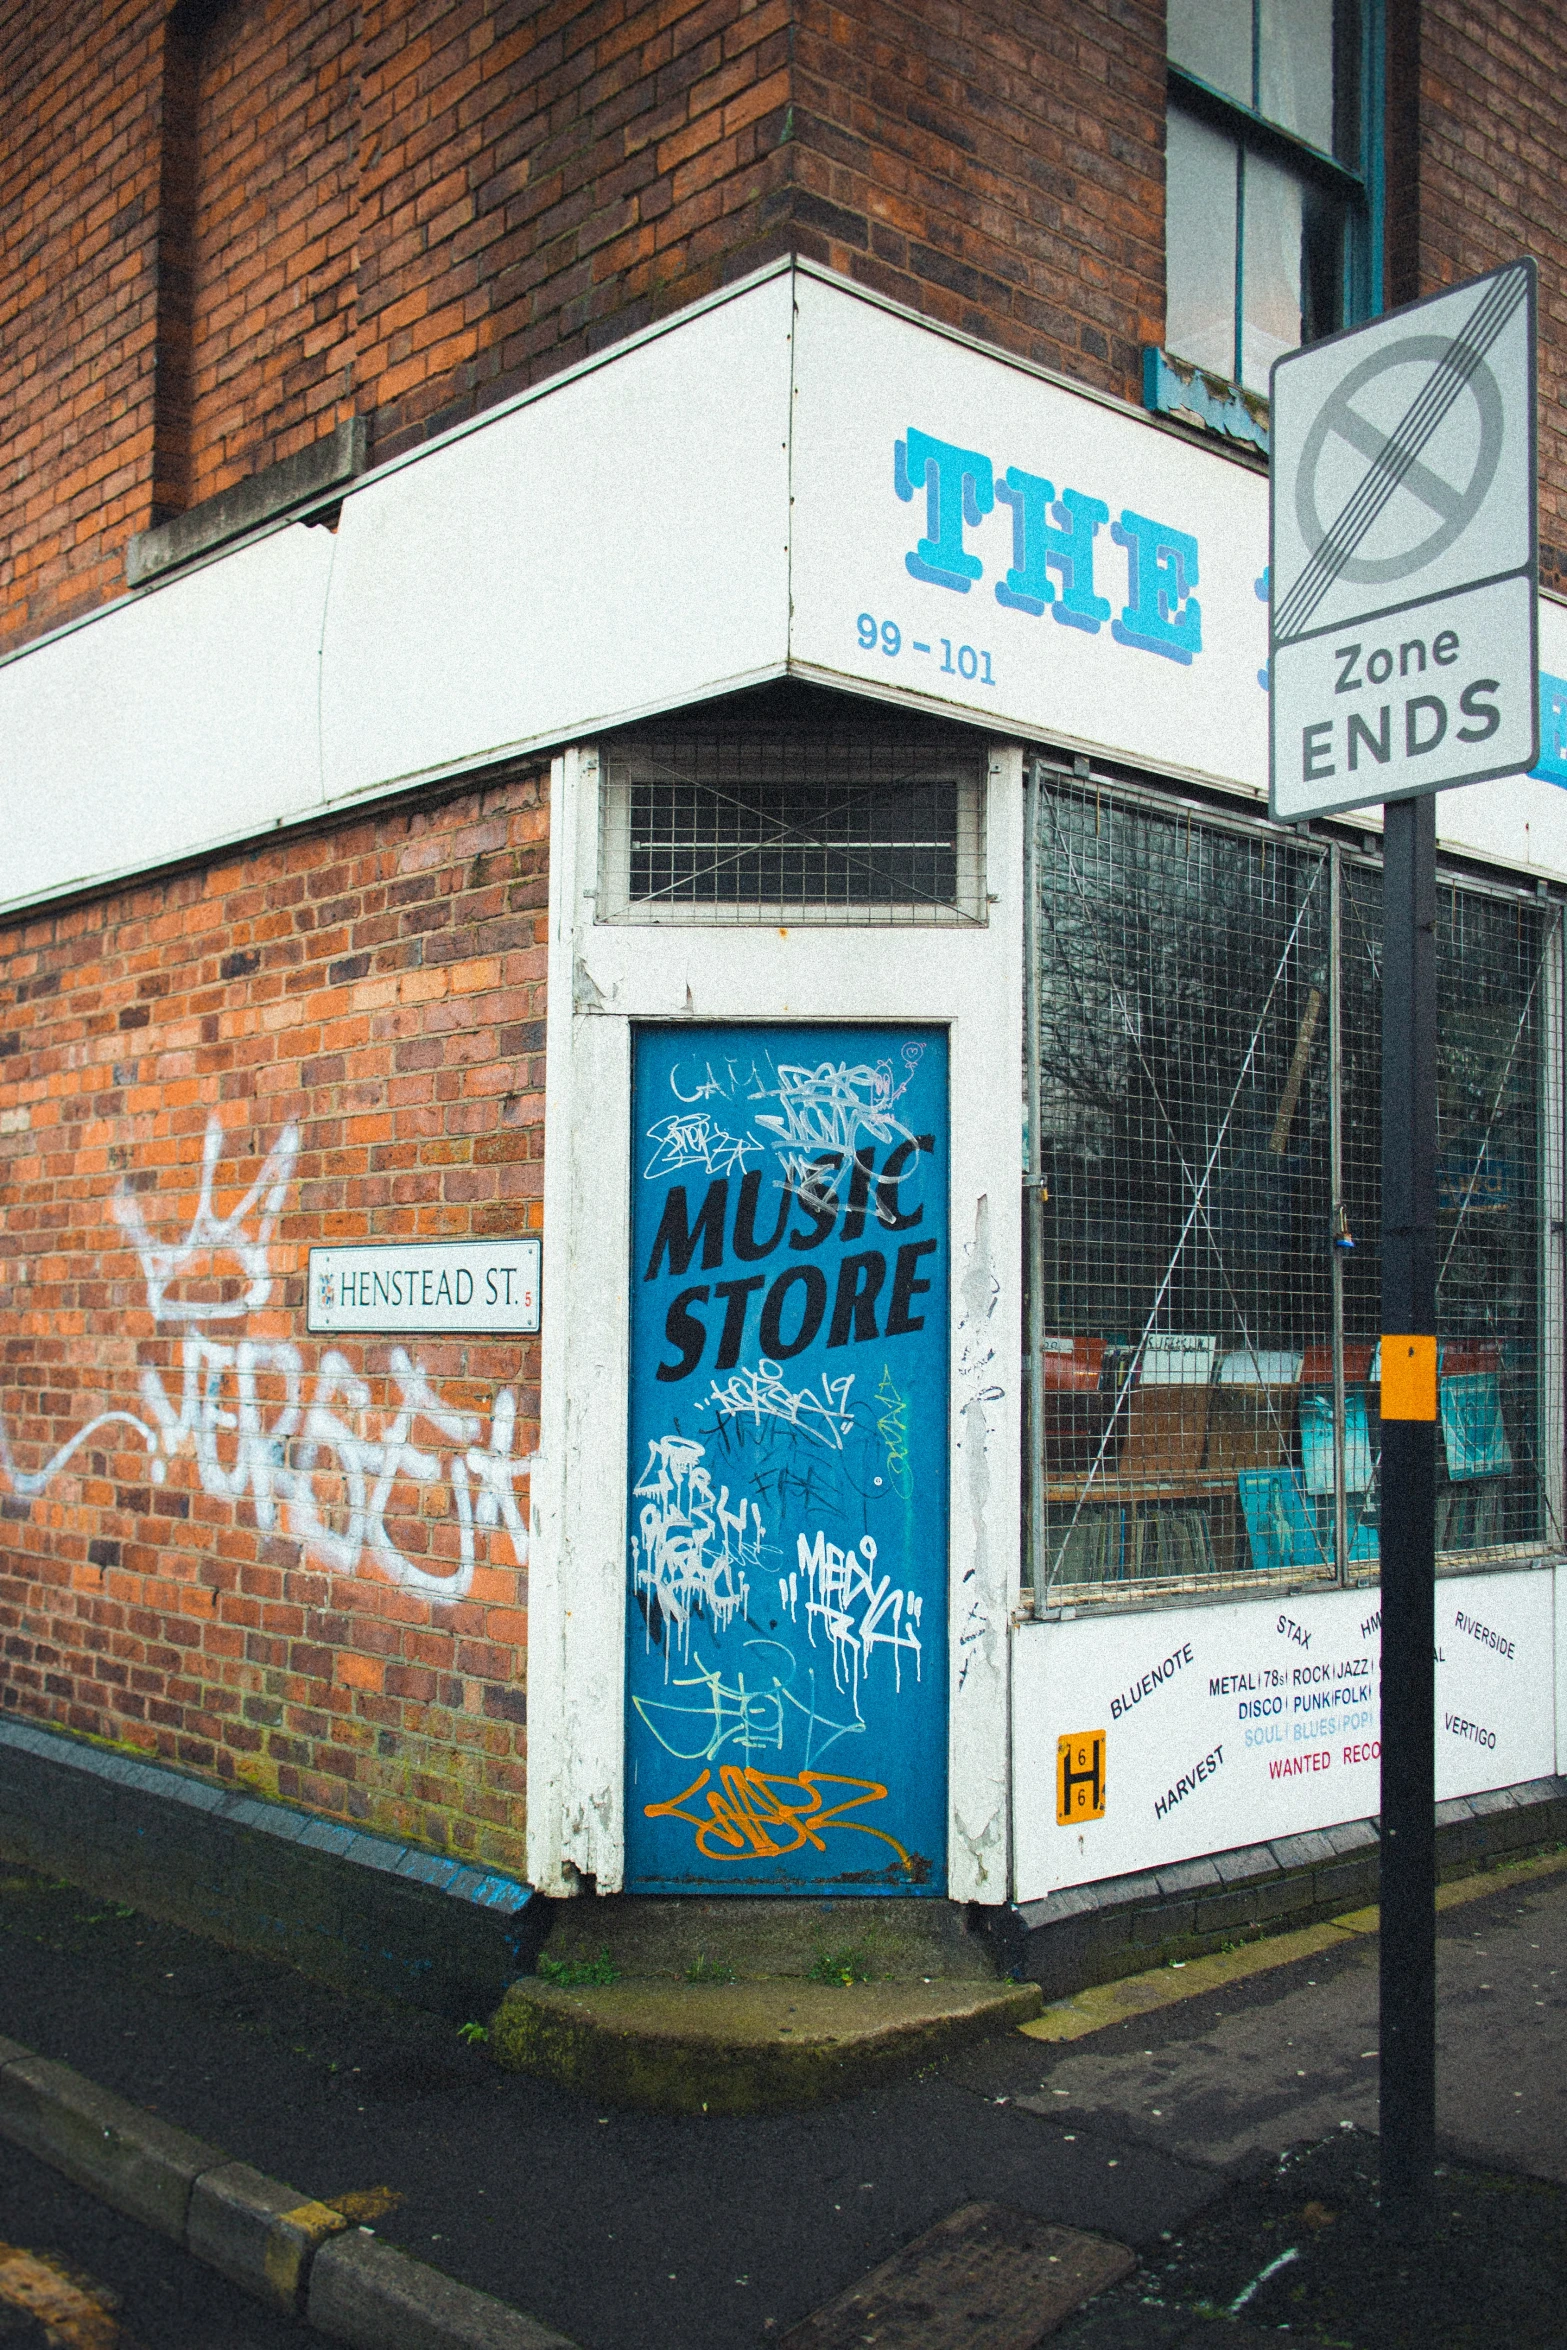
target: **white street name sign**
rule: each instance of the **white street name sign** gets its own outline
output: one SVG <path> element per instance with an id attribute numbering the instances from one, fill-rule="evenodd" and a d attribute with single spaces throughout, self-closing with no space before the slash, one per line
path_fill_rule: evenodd
<path id="1" fill-rule="evenodd" d="M 532 1239 L 439 1243 L 389 1243 L 310 1249 L 308 1266 L 307 1327 L 311 1333 L 536 1333 L 540 1328 L 541 1242 Z"/>
<path id="2" fill-rule="evenodd" d="M 1271 810 L 1285 822 L 1526 771 L 1538 762 L 1535 476 L 1535 270 L 1526 259 L 1281 359 L 1273 368 L 1270 593 Z"/>

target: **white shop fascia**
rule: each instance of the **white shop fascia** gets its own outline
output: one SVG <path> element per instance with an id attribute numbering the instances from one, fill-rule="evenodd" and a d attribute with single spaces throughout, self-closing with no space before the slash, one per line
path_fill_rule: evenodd
<path id="1" fill-rule="evenodd" d="M 799 264 L 780 264 L 359 479 L 345 493 L 336 530 L 283 520 L 0 661 L 0 780 L 10 821 L 2 911 L 98 886 L 393 792 L 473 772 L 786 674 L 964 719 L 993 733 L 1266 799 L 1266 489 L 1262 474 L 1124 403 L 1077 388 Z M 1567 878 L 1567 612 L 1542 602 L 1545 758 L 1538 778 L 1444 794 L 1439 817 L 1446 846 L 1521 872 Z"/>

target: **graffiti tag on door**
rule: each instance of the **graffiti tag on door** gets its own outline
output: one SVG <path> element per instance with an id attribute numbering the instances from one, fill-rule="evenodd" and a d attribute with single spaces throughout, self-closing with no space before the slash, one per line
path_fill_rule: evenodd
<path id="1" fill-rule="evenodd" d="M 947 1088 L 944 1032 L 757 1028 L 638 1032 L 634 1096 L 632 1361 L 629 1464 L 628 1882 L 638 1889 L 941 1890 L 945 1842 L 947 1334 Z"/>

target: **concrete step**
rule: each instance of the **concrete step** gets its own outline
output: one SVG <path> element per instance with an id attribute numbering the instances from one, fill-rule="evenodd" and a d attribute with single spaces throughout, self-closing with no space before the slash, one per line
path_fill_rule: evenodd
<path id="1" fill-rule="evenodd" d="M 759 1980 L 821 1976 L 840 1957 L 851 1976 L 879 1981 L 995 1982 L 997 1970 L 991 1944 L 971 1923 L 967 1905 L 936 1899 L 892 1896 L 809 1899 L 735 1897 L 666 1899 L 621 1895 L 560 1902 L 544 1948 L 548 1961 L 591 1964 L 603 1952 L 617 1974 L 642 1980 Z"/>
<path id="2" fill-rule="evenodd" d="M 1040 2011 L 1038 1986 L 1001 1983 L 992 1978 L 823 1984 L 798 1976 L 723 1982 L 628 1977 L 606 1985 L 566 1984 L 528 1976 L 510 1987 L 490 2024 L 490 2048 L 501 2066 L 553 2080 L 602 2102 L 659 2112 L 740 2115 L 802 2107 L 859 2093 L 881 2078 L 911 2069 L 965 2042 L 1026 2021 Z"/>

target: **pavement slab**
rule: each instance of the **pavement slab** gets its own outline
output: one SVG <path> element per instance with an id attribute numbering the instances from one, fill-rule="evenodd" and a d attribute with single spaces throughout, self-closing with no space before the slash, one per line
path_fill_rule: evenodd
<path id="1" fill-rule="evenodd" d="M 1258 2150 L 1275 2151 L 1347 2126 L 1374 2132 L 1377 2125 L 1377 1980 L 1374 1947 L 1345 1978 L 1296 1988 L 1283 2002 L 1226 2019 L 1201 2037 L 1133 2053 L 1076 2048 L 1051 2070 L 1047 2087 L 1015 2099 L 1019 2107 L 1059 2122 L 1068 2113 L 1129 2127 L 1188 2159 L 1229 2165 Z"/>
<path id="2" fill-rule="evenodd" d="M 1438 2166 L 1432 2229 L 1419 2245 L 1394 2240 L 1380 2222 L 1377 2142 L 1358 2133 L 1337 2133 L 1325 2143 L 1253 2165 L 1183 2231 L 1052 2337 L 1051 2350 L 1257 2350 L 1287 2342 L 1298 2350 L 1533 2350 L 1567 2350 L 1564 2293 L 1567 2283 L 1567 2197 L 1553 2184 L 1447 2163 Z"/>
<path id="3" fill-rule="evenodd" d="M 1038 2092 L 1019 2094 L 1016 2103 L 1059 2124 L 1070 2113 L 1103 2128 L 1125 2128 L 1188 2160 L 1226 2165 L 1348 2128 L 1376 2132 L 1378 2117 L 1378 1942 L 1364 1933 L 1316 1950 L 1277 1977 L 1251 1977 L 1252 2003 L 1234 2010 L 1239 1983 L 1217 1992 L 1231 2009 L 1206 2026 L 1192 2008 L 1161 2011 L 1178 2019 L 1174 2034 L 1142 2048 L 1120 2044 L 1149 2018 L 1063 2049 Z M 1567 2041 L 1567 1884 L 1555 1877 L 1503 1887 L 1480 1903 L 1444 1911 L 1438 1930 L 1438 2129 L 1445 2142 L 1482 2161 L 1567 2183 L 1567 2084 L 1560 2058 Z"/>

